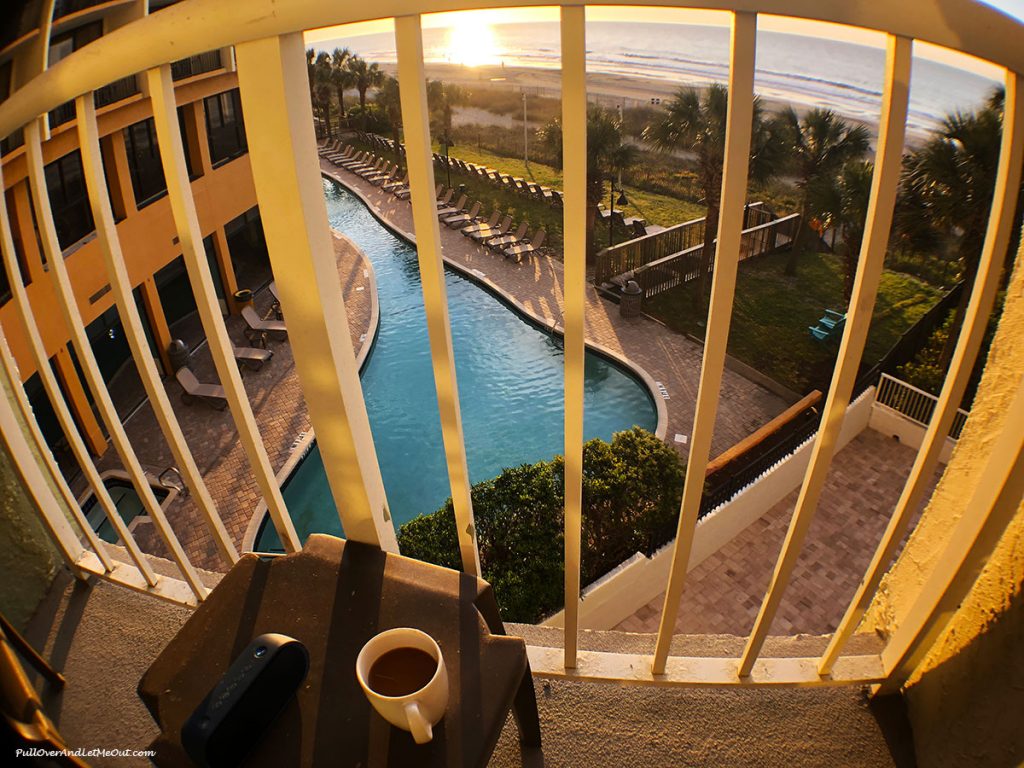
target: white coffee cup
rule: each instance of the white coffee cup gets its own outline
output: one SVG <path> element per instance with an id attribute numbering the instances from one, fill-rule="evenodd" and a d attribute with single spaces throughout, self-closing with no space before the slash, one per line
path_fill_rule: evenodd
<path id="1" fill-rule="evenodd" d="M 447 672 L 440 649 L 435 641 L 428 634 L 413 628 L 397 628 L 380 633 L 367 642 L 358 655 L 356 662 L 357 679 L 369 701 L 379 714 L 395 726 L 411 732 L 416 743 L 424 744 L 432 740 L 432 727 L 438 723 L 444 715 L 449 700 L 449 689 Z M 385 695 L 371 688 L 371 671 L 375 663 L 385 654 L 402 648 L 415 649 L 424 652 L 436 662 L 436 669 L 426 685 L 402 695 Z"/>

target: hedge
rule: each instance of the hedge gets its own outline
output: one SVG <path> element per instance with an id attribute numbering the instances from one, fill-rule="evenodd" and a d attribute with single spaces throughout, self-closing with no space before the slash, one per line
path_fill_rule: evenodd
<path id="1" fill-rule="evenodd" d="M 506 469 L 498 477 L 473 485 L 472 495 L 483 578 L 491 584 L 505 621 L 534 623 L 562 608 L 564 587 L 563 457 L 557 456 L 552 460 Z M 685 472 L 678 454 L 648 431 L 636 427 L 614 435 L 610 444 L 597 438 L 584 444 L 582 575 L 584 586 L 598 579 L 638 551 L 650 553 L 674 536 Z M 461 568 L 452 502 L 450 498 L 441 509 L 408 522 L 399 529 L 399 546 L 405 555 L 455 569 Z"/>

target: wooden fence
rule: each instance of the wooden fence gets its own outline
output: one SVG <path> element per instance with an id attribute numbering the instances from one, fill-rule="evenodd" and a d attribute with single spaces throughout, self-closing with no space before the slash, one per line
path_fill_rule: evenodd
<path id="1" fill-rule="evenodd" d="M 701 253 L 705 235 L 705 218 L 689 221 L 658 232 L 623 242 L 601 252 L 597 257 L 594 274 L 595 285 L 602 285 L 629 271 L 643 290 L 645 298 L 664 291 L 695 278 L 700 273 Z M 795 214 L 780 218 L 767 206 L 759 201 L 747 205 L 744 215 L 740 260 L 788 247 L 795 236 L 799 215 Z"/>

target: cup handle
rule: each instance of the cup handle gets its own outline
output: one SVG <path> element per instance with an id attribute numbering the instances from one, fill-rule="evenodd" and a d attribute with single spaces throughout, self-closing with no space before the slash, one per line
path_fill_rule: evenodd
<path id="1" fill-rule="evenodd" d="M 405 705 L 405 712 L 409 727 L 414 739 L 417 744 L 425 744 L 432 740 L 432 726 L 423 715 L 418 704 L 415 701 Z"/>

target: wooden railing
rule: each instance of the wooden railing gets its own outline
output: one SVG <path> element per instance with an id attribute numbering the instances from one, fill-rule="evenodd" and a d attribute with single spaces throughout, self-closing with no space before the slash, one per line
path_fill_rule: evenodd
<path id="1" fill-rule="evenodd" d="M 594 272 L 594 284 L 601 285 L 608 282 L 614 277 L 669 257 L 686 252 L 704 242 L 705 218 L 700 218 L 679 224 L 656 233 L 624 241 L 598 254 Z"/>
<path id="2" fill-rule="evenodd" d="M 752 120 L 757 13 L 806 16 L 811 6 L 791 0 L 712 0 L 700 5 L 731 13 L 727 128 L 713 286 L 671 569 L 653 654 L 580 651 L 578 614 L 581 541 L 586 210 L 586 51 L 584 6 L 556 0 L 561 12 L 562 117 L 564 178 L 565 576 L 564 648 L 529 647 L 531 663 L 537 674 L 646 683 L 700 685 L 903 683 L 923 646 L 949 614 L 938 609 L 965 590 L 966 569 L 937 570 L 914 597 L 914 609 L 879 653 L 848 653 L 847 646 L 928 487 L 979 351 L 999 283 L 1016 207 L 1024 145 L 1023 26 L 970 0 L 946 0 L 937 11 L 907 14 L 900 4 L 816 4 L 812 11 L 820 20 L 879 29 L 888 35 L 881 118 L 865 232 L 839 353 L 795 510 L 767 592 L 740 658 L 674 656 L 670 651 L 702 499 L 722 380 L 739 264 L 744 255 L 778 246 L 781 221 L 744 228 Z M 323 198 L 308 192 L 320 185 L 302 32 L 335 24 L 394 17 L 413 216 L 442 432 L 463 569 L 480 572 L 460 412 L 436 209 L 421 35 L 421 14 L 460 8 L 443 0 L 391 0 L 372 6 L 316 0 L 225 2 L 221 0 L 185 0 L 170 8 L 125 24 L 35 76 L 0 106 L 0 137 L 24 129 L 29 186 L 51 286 L 89 389 L 114 445 L 177 569 L 177 576 L 158 576 L 116 511 L 56 380 L 15 252 L 7 199 L 0 201 L 0 249 L 26 345 L 77 461 L 124 546 L 122 554 L 99 541 L 83 516 L 38 427 L 10 352 L 0 339 L 0 372 L 13 394 L 0 399 L 0 435 L 57 549 L 77 575 L 91 574 L 169 600 L 195 606 L 208 594 L 150 489 L 141 464 L 119 421 L 87 336 L 56 234 L 45 182 L 41 116 L 73 100 L 86 186 L 111 291 L 157 422 L 216 545 L 229 563 L 238 557 L 179 427 L 146 340 L 114 221 L 101 156 L 93 91 L 133 73 L 144 72 L 176 231 L 210 350 L 242 447 L 285 550 L 301 546 L 264 448 L 220 312 L 185 163 L 171 63 L 234 45 L 255 190 L 297 372 L 341 523 L 349 539 L 398 550 L 351 345 L 339 281 Z M 816 511 L 857 377 L 889 238 L 905 138 L 912 44 L 915 37 L 982 57 L 1008 68 L 1002 142 L 990 222 L 954 360 L 932 412 L 920 452 L 882 540 L 824 655 L 778 659 L 761 652 Z M 704 224 L 690 221 L 655 239 L 618 245 L 598 277 L 604 280 L 700 245 Z M 1021 450 L 1024 397 L 1010 404 L 1009 425 L 978 460 L 994 476 L 1009 476 Z M 1007 508 L 1011 485 L 987 484 L 971 498 L 958 526 L 981 531 L 991 516 Z M 947 544 L 956 563 L 973 555 L 971 536 Z M 529 6 L 522 0 L 503 0 L 501 6 Z"/>
<path id="3" fill-rule="evenodd" d="M 702 243 L 633 268 L 631 275 L 639 286 L 645 299 L 664 292 L 699 277 L 702 266 L 711 274 L 715 263 L 706 261 Z M 742 230 L 740 256 L 740 261 L 786 249 L 793 243 L 801 215 L 795 214 L 779 219 L 773 219 L 764 215 L 758 210 L 752 218 L 756 219 L 769 218 L 767 222 Z M 652 247 L 640 249 L 641 259 L 648 252 L 658 250 L 658 244 Z M 646 237 L 658 238 L 663 232 Z"/>

